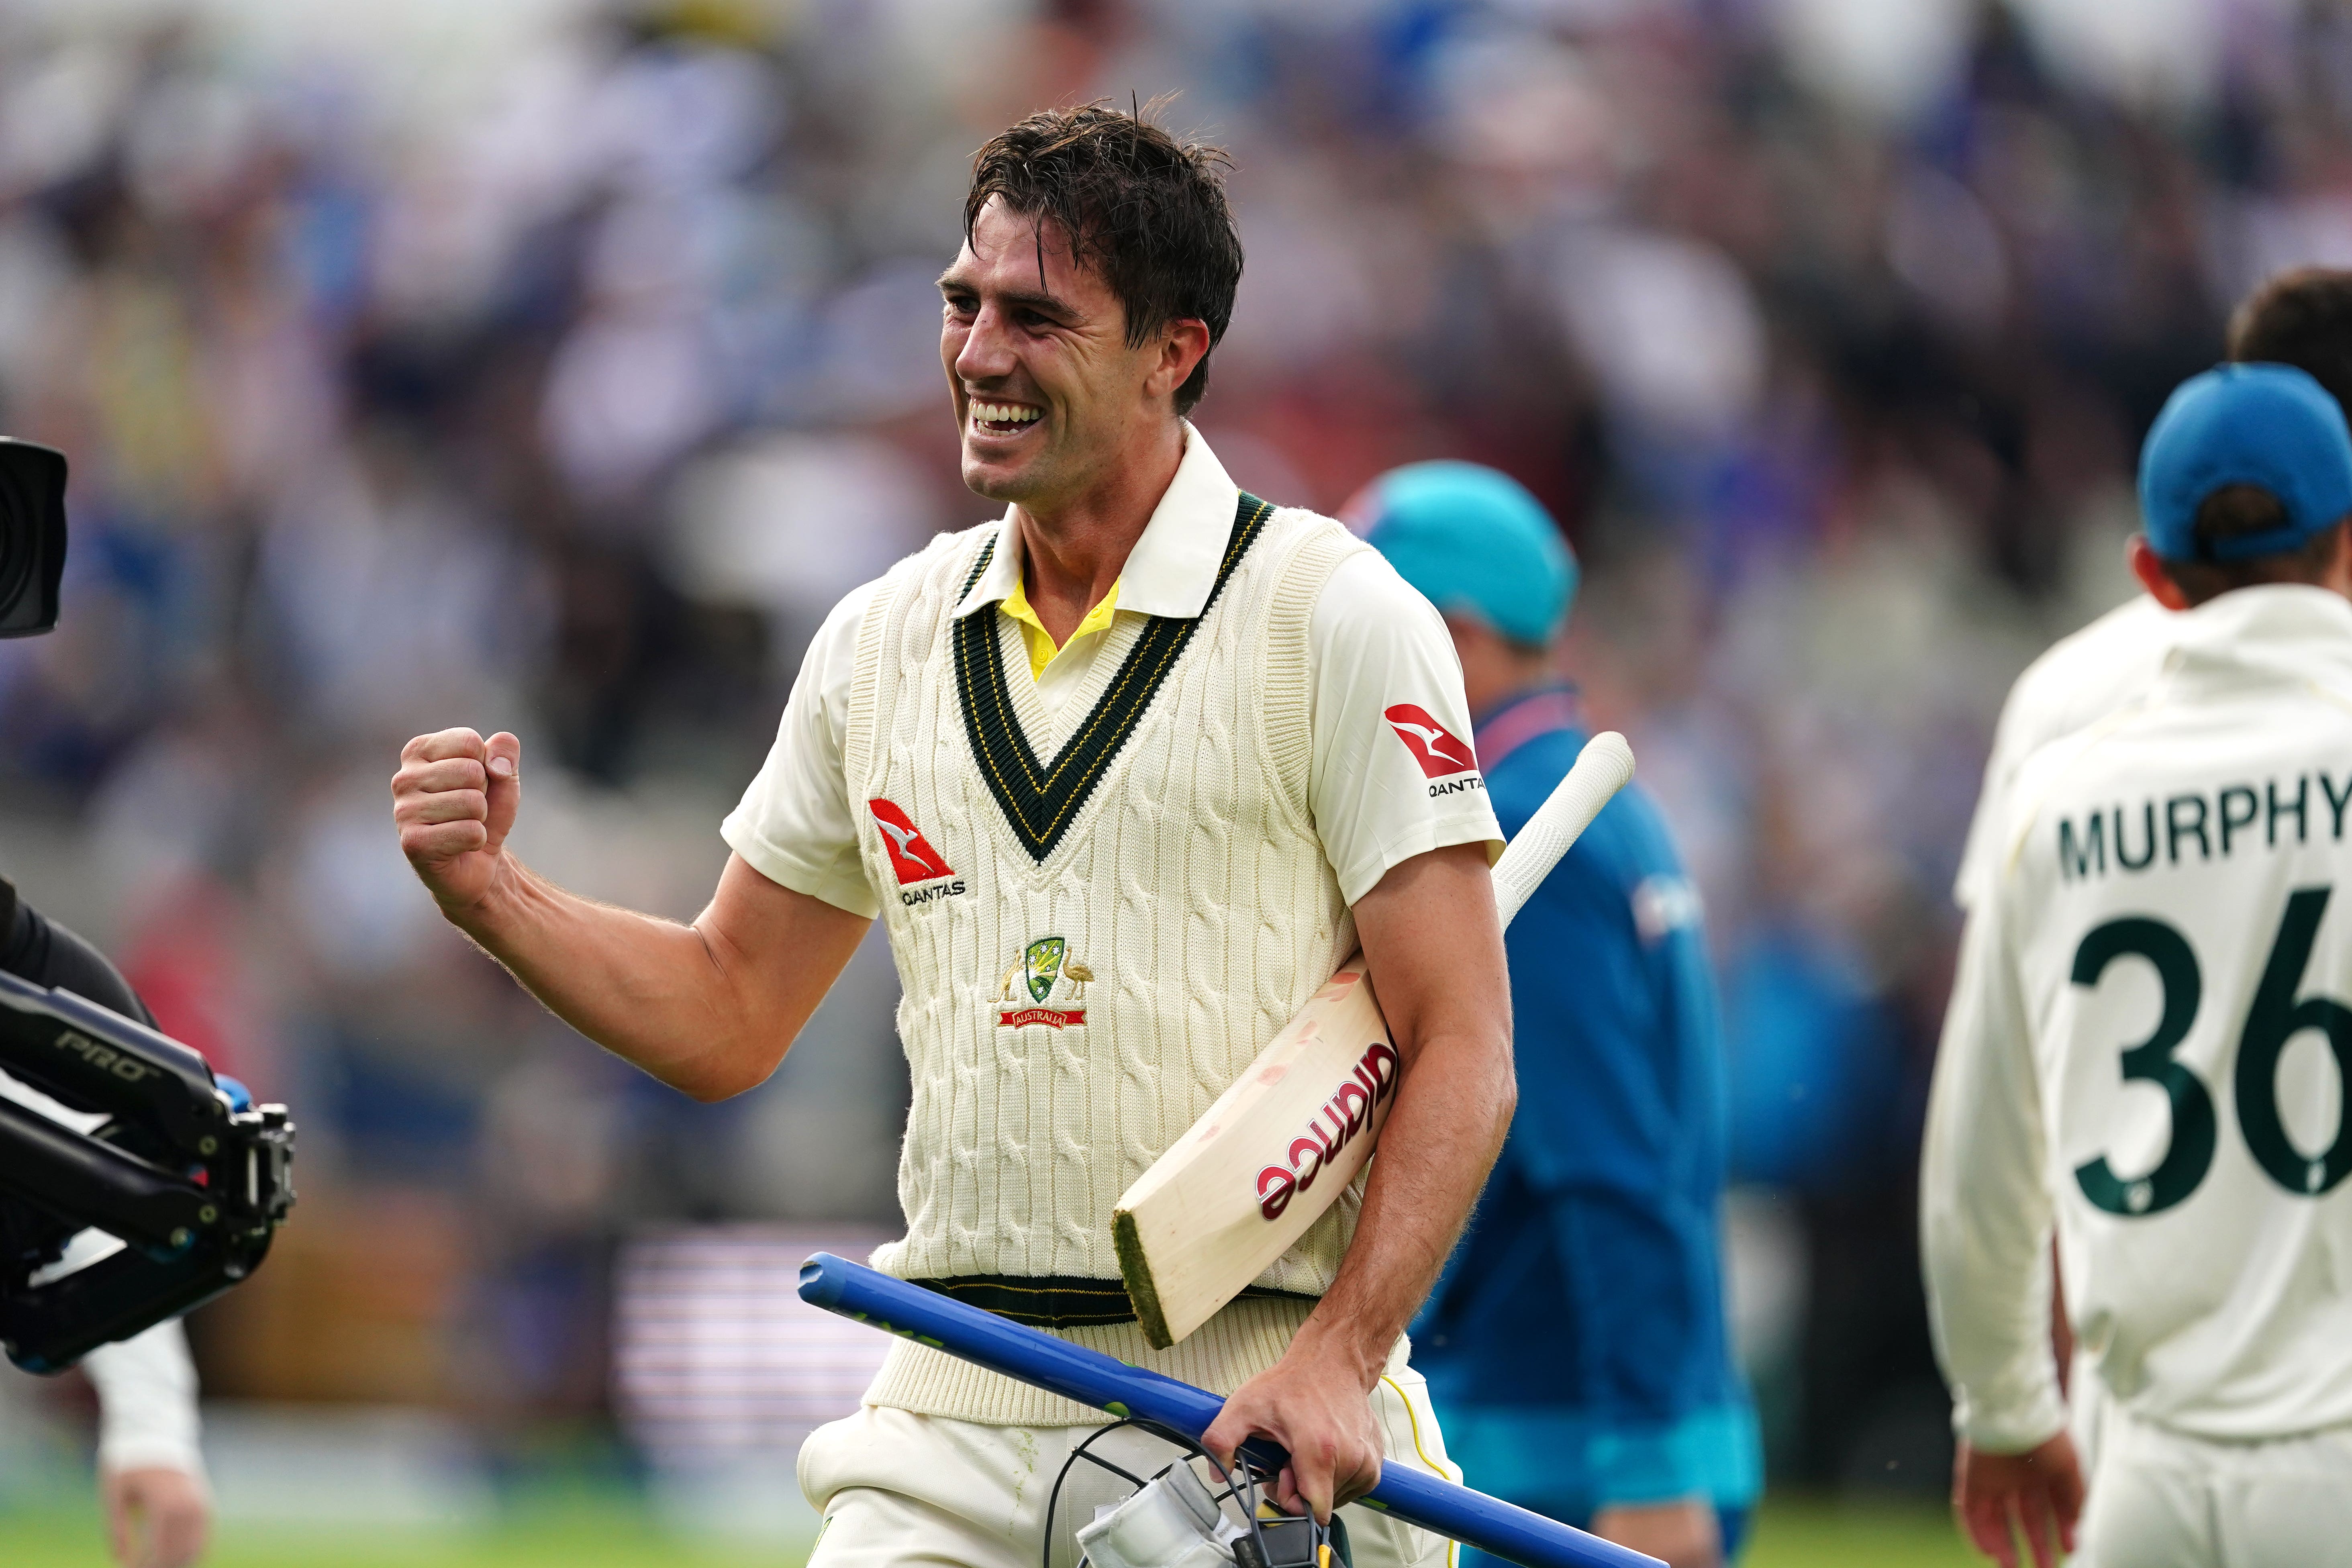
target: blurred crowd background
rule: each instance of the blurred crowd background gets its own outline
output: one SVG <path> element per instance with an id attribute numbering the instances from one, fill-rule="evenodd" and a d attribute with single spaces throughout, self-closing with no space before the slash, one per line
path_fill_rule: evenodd
<path id="1" fill-rule="evenodd" d="M 497 1466 L 566 1450 L 631 1454 L 632 1407 L 614 1379 L 615 1264 L 635 1237 L 752 1222 L 887 1226 L 903 1097 L 888 956 L 872 943 L 772 1083 L 732 1104 L 697 1107 L 599 1058 L 446 930 L 397 854 L 384 786 L 409 734 L 461 722 L 526 738 L 525 858 L 582 891 L 690 917 L 725 857 L 715 828 L 766 749 L 805 639 L 837 595 L 932 535 L 992 513 L 958 484 L 930 280 L 954 250 L 969 154 L 994 129 L 1045 103 L 1181 92 L 1161 117 L 1230 148 L 1248 270 L 1198 424 L 1245 489 L 1330 511 L 1391 464 L 1454 455 L 1505 468 L 1552 505 L 1589 567 L 1570 661 L 1597 720 L 1628 731 L 1704 887 L 1730 1026 L 1735 1310 L 1783 1484 L 1940 1489 L 1948 1449 L 1912 1247 L 1912 1164 L 1957 924 L 1948 890 L 2000 696 L 2032 653 L 2122 596 L 2137 440 L 2172 383 L 2215 359 L 2231 302 L 2279 266 L 2352 259 L 2352 8 L 2321 0 L 821 0 L 14 3 L 0 8 L 0 428 L 70 455 L 73 541 L 62 631 L 0 648 L 0 873 L 115 953 L 168 1028 L 299 1116 L 302 1206 L 265 1271 L 192 1325 L 209 1393 L 229 1400 L 436 1411 Z"/>

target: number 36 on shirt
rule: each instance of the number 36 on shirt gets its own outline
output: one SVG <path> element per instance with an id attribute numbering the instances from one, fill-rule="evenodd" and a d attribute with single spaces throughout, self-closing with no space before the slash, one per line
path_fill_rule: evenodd
<path id="1" fill-rule="evenodd" d="M 2117 1175 L 2104 1154 L 2077 1166 L 2074 1176 L 2089 1203 L 2122 1217 L 2157 1215 L 2183 1202 L 2201 1184 L 2215 1156 L 2219 1130 L 2213 1095 L 2199 1075 L 2171 1054 L 2189 1034 L 2200 1005 L 2202 984 L 2198 961 L 2187 937 L 2162 919 L 2136 915 L 2109 921 L 2089 931 L 2075 952 L 2071 978 L 2076 986 L 2095 986 L 2111 963 L 2130 955 L 2151 963 L 2162 987 L 2162 1016 L 2149 1038 L 2121 1052 L 2123 1079 L 2149 1081 L 2164 1088 L 2170 1100 L 2171 1136 L 2163 1156 L 2147 1174 L 2129 1180 Z M 2233 1085 L 2239 1131 L 2260 1168 L 2284 1191 L 2302 1197 L 2324 1195 L 2352 1172 L 2352 1116 L 2339 1114 L 2334 1143 L 2318 1156 L 2305 1154 L 2294 1146 L 2280 1111 L 2276 1080 L 2278 1064 L 2291 1037 L 2305 1029 L 2322 1032 L 2335 1058 L 2339 1084 L 2352 1083 L 2352 1009 L 2328 996 L 2296 996 L 2332 889 L 2298 889 L 2290 897 L 2238 1041 Z"/>

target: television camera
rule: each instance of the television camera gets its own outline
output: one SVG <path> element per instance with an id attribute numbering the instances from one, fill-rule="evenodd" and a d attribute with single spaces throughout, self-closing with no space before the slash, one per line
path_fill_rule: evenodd
<path id="1" fill-rule="evenodd" d="M 253 1272 L 294 1201 L 289 1170 L 295 1130 L 283 1105 L 255 1106 L 235 1080 L 218 1079 L 197 1051 L 79 996 L 0 972 L 0 1346 L 20 1368 L 59 1372 L 100 1344 L 127 1338 L 215 1297 Z M 0 438 L 0 637 L 37 635 L 56 626 L 66 541 L 64 456 L 39 445 Z"/>

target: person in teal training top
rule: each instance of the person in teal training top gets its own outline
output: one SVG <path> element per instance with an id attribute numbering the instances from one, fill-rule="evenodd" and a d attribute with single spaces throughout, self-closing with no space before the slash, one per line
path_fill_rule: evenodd
<path id="1" fill-rule="evenodd" d="M 1717 1231 L 1725 1144 L 1721 1035 L 1697 899 L 1655 802 L 1635 783 L 1602 811 L 1507 931 L 1519 1099 L 1515 1122 L 1469 1229 L 1413 1329 L 1414 1350 L 1468 1483 L 1685 1568 L 1708 1568 L 1735 1559 L 1761 1478 L 1757 1421 L 1727 1343 Z M 1504 830 L 1515 834 L 1566 773 L 1587 738 L 1574 689 L 1555 674 L 1557 646 L 1577 584 L 1578 568 L 1555 523 L 1531 494 L 1504 474 L 1463 462 L 1427 462 L 1376 479 L 1349 510 L 1353 524 L 1446 616 L 1462 659 L 1478 760 Z"/>

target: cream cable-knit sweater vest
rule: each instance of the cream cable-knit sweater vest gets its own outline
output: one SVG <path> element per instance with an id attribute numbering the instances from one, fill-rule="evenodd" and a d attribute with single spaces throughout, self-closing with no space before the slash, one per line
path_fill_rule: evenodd
<path id="1" fill-rule="evenodd" d="M 1016 627 L 990 607 L 960 625 L 951 616 L 999 533 L 997 522 L 940 539 L 887 575 L 860 628 L 844 752 L 853 805 L 886 827 L 863 838 L 905 994 L 898 1017 L 914 1090 L 898 1179 L 908 1235 L 875 1254 L 874 1266 L 905 1279 L 1094 1282 L 1123 1311 L 1110 1221 L 1117 1198 L 1224 1089 L 1356 944 L 1352 921 L 1308 816 L 1308 619 L 1332 569 L 1363 546 L 1330 520 L 1244 499 L 1228 577 L 1172 659 L 1169 647 L 1187 623 L 1121 616 L 1095 655 L 1084 687 L 1051 721 L 1037 698 Z M 1360 1181 L 1256 1283 L 1288 1297 L 1244 1299 L 1171 1351 L 1151 1351 L 1133 1321 L 1058 1329 L 1066 1337 L 1224 1394 L 1274 1363 L 1338 1269 L 1360 1208 Z M 869 1403 L 1008 1425 L 1095 1424 L 1101 1415 L 902 1341 L 866 1396 Z M 984 770 L 1015 791 L 1018 828 Z M 1031 755 L 1008 748 L 1016 723 Z"/>

